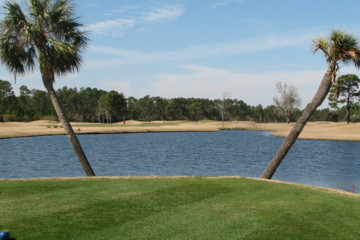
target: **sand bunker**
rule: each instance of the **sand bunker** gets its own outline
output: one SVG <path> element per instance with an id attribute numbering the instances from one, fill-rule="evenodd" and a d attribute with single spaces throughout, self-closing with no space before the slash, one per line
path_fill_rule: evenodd
<path id="1" fill-rule="evenodd" d="M 218 131 L 222 129 L 257 130 L 266 131 L 270 131 L 273 136 L 285 137 L 294 125 L 295 123 L 285 124 L 287 123 L 266 123 L 244 122 L 225 122 L 225 123 L 214 121 L 202 121 L 197 123 L 193 122 L 177 121 L 168 122 L 164 121 L 142 122 L 129 120 L 129 121 L 110 124 L 78 123 L 72 123 L 74 130 L 77 134 L 94 133 L 119 133 L 142 132 L 165 132 L 188 131 Z M 341 140 L 354 141 L 360 141 L 360 123 L 353 123 L 315 122 L 309 122 L 299 137 L 303 139 Z M 30 122 L 10 122 L 0 123 L 0 138 L 36 136 L 46 135 L 65 134 L 64 130 L 58 122 L 43 120 Z"/>

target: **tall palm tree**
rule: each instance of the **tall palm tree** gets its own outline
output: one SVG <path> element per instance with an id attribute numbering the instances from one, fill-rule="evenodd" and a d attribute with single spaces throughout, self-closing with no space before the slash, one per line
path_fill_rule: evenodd
<path id="1" fill-rule="evenodd" d="M 73 15 L 73 9 L 70 0 L 29 0 L 24 7 L 24 12 L 21 5 L 13 1 L 6 2 L 4 7 L 5 11 L 4 17 L 0 24 L 1 35 L 0 36 L 0 59 L 14 75 L 26 73 L 33 70 L 35 66 L 39 67 L 43 82 L 51 100 L 60 121 L 64 127 L 74 151 L 78 158 L 87 176 L 95 176 L 94 172 L 58 100 L 53 85 L 55 81 L 55 75 L 60 76 L 66 73 L 77 71 L 81 65 L 82 58 L 80 54 L 84 49 L 88 40 L 84 32 L 80 31 L 81 25 Z"/>
<path id="2" fill-rule="evenodd" d="M 358 68 L 360 68 L 360 50 L 357 39 L 350 34 L 339 30 L 333 30 L 328 38 L 318 38 L 313 40 L 314 43 L 313 48 L 314 53 L 320 50 L 325 54 L 328 67 L 326 72 L 316 93 L 311 102 L 307 105 L 298 121 L 280 147 L 272 160 L 262 174 L 261 178 L 271 179 L 279 165 L 280 165 L 287 153 L 295 142 L 308 121 L 312 115 L 316 110 L 318 106 L 320 106 L 328 94 L 332 84 L 336 79 L 336 75 L 339 68 L 339 63 L 347 64 L 352 63 Z"/>

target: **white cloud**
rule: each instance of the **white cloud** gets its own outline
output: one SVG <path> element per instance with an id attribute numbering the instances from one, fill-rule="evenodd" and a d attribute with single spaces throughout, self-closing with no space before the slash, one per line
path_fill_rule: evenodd
<path id="1" fill-rule="evenodd" d="M 182 15 L 186 11 L 181 6 L 175 5 L 167 5 L 156 8 L 148 9 L 143 10 L 142 8 L 135 6 L 129 6 L 119 9 L 114 10 L 109 13 L 103 13 L 107 17 L 112 17 L 116 15 L 121 15 L 126 17 L 110 19 L 98 22 L 85 26 L 85 30 L 98 35 L 103 36 L 123 37 L 125 32 L 130 29 L 136 27 L 140 27 L 141 30 L 144 24 L 165 22 L 166 21 L 172 21 Z"/>
<path id="2" fill-rule="evenodd" d="M 111 10 L 110 14 L 129 14 L 133 15 L 133 14 L 137 15 L 136 14 L 141 7 L 138 5 L 122 5 L 122 6 Z M 107 14 L 109 14 L 108 12 Z"/>
<path id="3" fill-rule="evenodd" d="M 183 14 L 186 11 L 180 6 L 170 5 L 162 7 L 158 8 L 157 8 L 143 14 L 143 20 L 146 22 L 155 22 L 170 21 L 174 20 Z"/>
<path id="4" fill-rule="evenodd" d="M 129 93 L 134 92 L 134 88 L 132 87 L 130 82 L 122 81 L 108 80 L 104 80 L 103 82 L 102 80 L 102 84 L 105 88 L 110 89 L 115 89 L 116 91 L 128 94 Z M 133 95 L 127 95 L 127 97 L 131 96 Z"/>
<path id="5" fill-rule="evenodd" d="M 302 44 L 306 44 L 310 43 L 310 39 L 315 35 L 310 31 L 302 30 L 275 35 L 267 36 L 256 38 L 234 41 L 223 42 L 199 45 L 172 51 L 156 52 L 147 53 L 110 48 L 92 45 L 90 51 L 109 55 L 108 59 L 100 59 L 87 62 L 89 66 L 98 68 L 106 66 L 127 65 L 160 62 L 166 62 L 170 61 L 191 59 L 227 55 L 241 54 L 246 53 L 257 52 L 274 49 L 297 46 Z"/>
<path id="6" fill-rule="evenodd" d="M 220 7 L 225 6 L 231 3 L 242 2 L 247 1 L 245 0 L 220 0 L 222 1 L 218 1 L 213 4 L 212 3 L 212 7 Z"/>
<path id="7" fill-rule="evenodd" d="M 102 22 L 99 22 L 89 25 L 88 24 L 85 28 L 86 31 L 89 31 L 95 34 L 105 36 L 121 37 L 124 35 L 124 31 L 129 29 L 135 26 L 136 22 L 135 20 L 118 18 L 119 19 L 110 20 L 106 20 Z"/>

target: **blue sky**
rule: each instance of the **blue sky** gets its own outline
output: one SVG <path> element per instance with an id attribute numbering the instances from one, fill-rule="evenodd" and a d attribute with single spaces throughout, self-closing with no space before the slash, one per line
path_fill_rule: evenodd
<path id="1" fill-rule="evenodd" d="M 271 105 L 275 93 L 275 83 L 279 81 L 293 85 L 298 88 L 304 106 L 311 99 L 317 88 L 326 69 L 326 61 L 320 53 L 314 55 L 311 50 L 313 38 L 327 35 L 333 29 L 342 29 L 359 37 L 360 29 L 358 14 L 360 7 L 360 1 L 356 0 L 190 0 L 74 0 L 77 14 L 84 25 L 90 39 L 88 47 L 84 54 L 83 66 L 78 73 L 67 75 L 57 79 L 54 87 L 94 87 L 106 90 L 116 90 L 123 93 L 126 97 L 133 96 L 139 98 L 146 95 L 170 98 L 176 97 L 221 98 L 225 92 L 230 92 L 232 98 L 240 99 L 251 105 Z M 0 78 L 12 82 L 15 92 L 22 85 L 26 85 L 30 88 L 44 89 L 39 72 L 35 72 L 18 78 L 16 83 L 4 67 L 0 65 Z M 359 73 L 351 66 L 341 68 L 340 74 Z M 1 5 L 5 0 L 0 0 Z"/>

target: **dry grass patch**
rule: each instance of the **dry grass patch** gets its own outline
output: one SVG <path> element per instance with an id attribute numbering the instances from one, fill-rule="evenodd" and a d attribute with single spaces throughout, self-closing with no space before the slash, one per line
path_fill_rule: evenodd
<path id="1" fill-rule="evenodd" d="M 264 131 L 270 131 L 273 136 L 285 137 L 294 125 L 294 123 L 287 124 L 285 123 L 268 123 L 240 122 L 236 121 L 232 122 L 224 122 L 224 127 L 222 122 L 216 121 L 200 121 L 196 123 L 188 121 L 162 121 L 142 122 L 129 120 L 124 124 L 121 122 L 112 124 L 82 123 L 72 123 L 75 129 L 81 128 L 81 134 L 90 133 L 95 133 L 150 132 L 165 132 L 188 131 L 218 131 L 221 129 L 255 130 Z M 360 141 L 360 123 L 352 123 L 348 124 L 344 123 L 324 122 L 311 122 L 306 125 L 299 138 L 306 139 L 336 140 L 355 141 Z M 65 134 L 62 128 L 47 127 L 50 126 L 59 126 L 59 124 L 52 121 L 43 120 L 26 123 L 20 122 L 12 122 L 0 123 L 0 138 L 34 136 L 60 134 Z"/>

